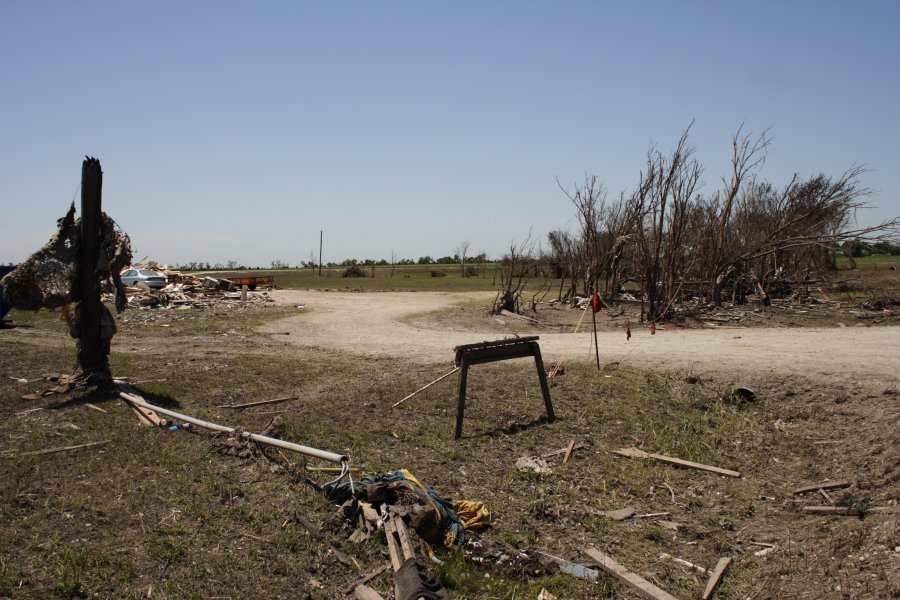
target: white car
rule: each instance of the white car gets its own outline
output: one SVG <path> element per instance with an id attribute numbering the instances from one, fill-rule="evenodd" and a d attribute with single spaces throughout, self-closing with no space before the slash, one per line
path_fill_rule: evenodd
<path id="1" fill-rule="evenodd" d="M 131 268 L 122 272 L 120 276 L 122 283 L 128 286 L 135 286 L 138 282 L 142 282 L 150 288 L 159 289 L 164 288 L 168 283 L 166 276 L 151 269 L 143 269 Z"/>

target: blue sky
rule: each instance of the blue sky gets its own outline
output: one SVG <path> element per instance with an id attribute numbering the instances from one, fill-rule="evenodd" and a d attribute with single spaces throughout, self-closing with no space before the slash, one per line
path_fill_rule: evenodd
<path id="1" fill-rule="evenodd" d="M 869 200 L 876 208 L 858 216 L 867 223 L 900 214 L 900 35 L 900 2 L 316 2 L 32 2 L 1 0 L 0 5 L 0 263 L 21 261 L 45 242 L 76 192 L 84 155 L 99 157 L 104 170 L 104 208 L 131 235 L 136 258 L 147 255 L 163 263 L 202 261 L 268 266 L 275 259 L 295 265 L 318 250 L 319 230 L 325 230 L 324 260 L 452 255 L 462 240 L 495 258 L 529 234 L 542 240 L 550 230 L 574 227 L 574 211 L 555 181 L 569 187 L 597 174 L 613 196 L 634 187 L 651 143 L 668 152 L 692 120 L 691 140 L 705 169 L 703 193 L 714 193 L 727 169 L 731 137 L 742 122 L 747 132 L 769 129 L 773 142 L 761 176 L 781 186 L 794 174 L 838 176 L 856 163 L 870 168 L 862 184 L 877 191 Z"/>

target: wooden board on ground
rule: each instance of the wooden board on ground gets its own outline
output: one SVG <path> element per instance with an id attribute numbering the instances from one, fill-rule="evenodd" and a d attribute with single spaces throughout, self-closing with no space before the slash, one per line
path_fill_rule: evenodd
<path id="1" fill-rule="evenodd" d="M 802 487 L 797 489 L 792 492 L 795 495 L 822 490 L 838 489 L 848 487 L 851 485 L 851 481 L 841 480 L 843 481 L 828 482 L 812 485 Z"/>
<path id="2" fill-rule="evenodd" d="M 702 600 L 709 600 L 712 596 L 715 590 L 720 583 L 725 573 L 732 561 L 732 557 L 725 557 L 719 559 L 709 580 L 702 596 Z"/>
<path id="3" fill-rule="evenodd" d="M 384 600 L 383 596 L 373 589 L 365 585 L 358 585 L 354 590 L 354 597 L 358 600 Z"/>
<path id="4" fill-rule="evenodd" d="M 618 581 L 630 589 L 636 592 L 643 598 L 650 600 L 677 600 L 675 597 L 630 571 L 607 555 L 594 548 L 588 548 L 583 551 L 596 561 L 599 567 L 611 575 Z"/>
<path id="5" fill-rule="evenodd" d="M 636 509 L 629 507 L 624 508 L 615 510 L 602 511 L 601 510 L 599 514 L 603 516 L 617 521 L 621 521 L 633 517 L 636 513 Z"/>
<path id="6" fill-rule="evenodd" d="M 891 512 L 896 510 L 900 510 L 893 507 L 874 507 L 862 508 L 842 506 L 807 506 L 803 507 L 803 512 L 814 514 L 848 516 L 858 516 L 865 513 L 876 512 Z"/>
<path id="7" fill-rule="evenodd" d="M 721 468 L 667 456 L 643 451 L 636 448 L 624 448 L 611 451 L 615 454 L 626 457 L 631 458 L 651 459 L 677 466 L 688 468 L 696 469 L 737 478 L 741 477 L 741 473 L 736 471 Z"/>

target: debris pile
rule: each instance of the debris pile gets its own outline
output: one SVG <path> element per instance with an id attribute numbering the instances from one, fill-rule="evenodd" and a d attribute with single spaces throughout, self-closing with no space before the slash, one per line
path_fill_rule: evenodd
<path id="1" fill-rule="evenodd" d="M 222 278 L 200 277 L 164 269 L 154 269 L 164 273 L 170 283 L 161 289 L 155 290 L 139 282 L 136 286 L 124 288 L 128 306 L 139 308 L 175 309 L 208 308 L 223 303 L 245 305 L 252 303 L 260 304 L 274 301 L 267 292 L 261 292 L 238 290 L 238 286 L 231 280 Z"/>

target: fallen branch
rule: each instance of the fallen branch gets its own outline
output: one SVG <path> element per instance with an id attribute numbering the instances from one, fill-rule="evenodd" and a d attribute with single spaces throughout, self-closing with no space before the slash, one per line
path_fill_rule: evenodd
<path id="1" fill-rule="evenodd" d="M 217 408 L 238 409 L 243 409 L 251 407 L 279 403 L 291 400 L 297 400 L 298 396 L 293 396 L 291 397 L 287 397 L 267 400 L 235 405 L 218 405 Z"/>
<path id="2" fill-rule="evenodd" d="M 78 445 L 59 447 L 36 451 L 22 453 L 21 456 L 33 456 L 50 454 L 55 453 L 72 451 L 85 448 L 101 445 L 108 443 L 111 440 L 101 440 L 103 441 L 92 442 Z"/>
<path id="3" fill-rule="evenodd" d="M 583 551 L 594 559 L 602 569 L 611 575 L 619 582 L 637 593 L 642 597 L 649 600 L 677 600 L 675 597 L 630 571 L 607 555 L 594 548 L 588 548 Z"/>
<path id="4" fill-rule="evenodd" d="M 657 454 L 645 452 L 636 448 L 625 448 L 617 450 L 612 450 L 614 454 L 630 458 L 652 459 L 669 464 L 682 467 L 696 469 L 733 477 L 741 478 L 741 473 L 739 472 L 684 460 Z"/>

